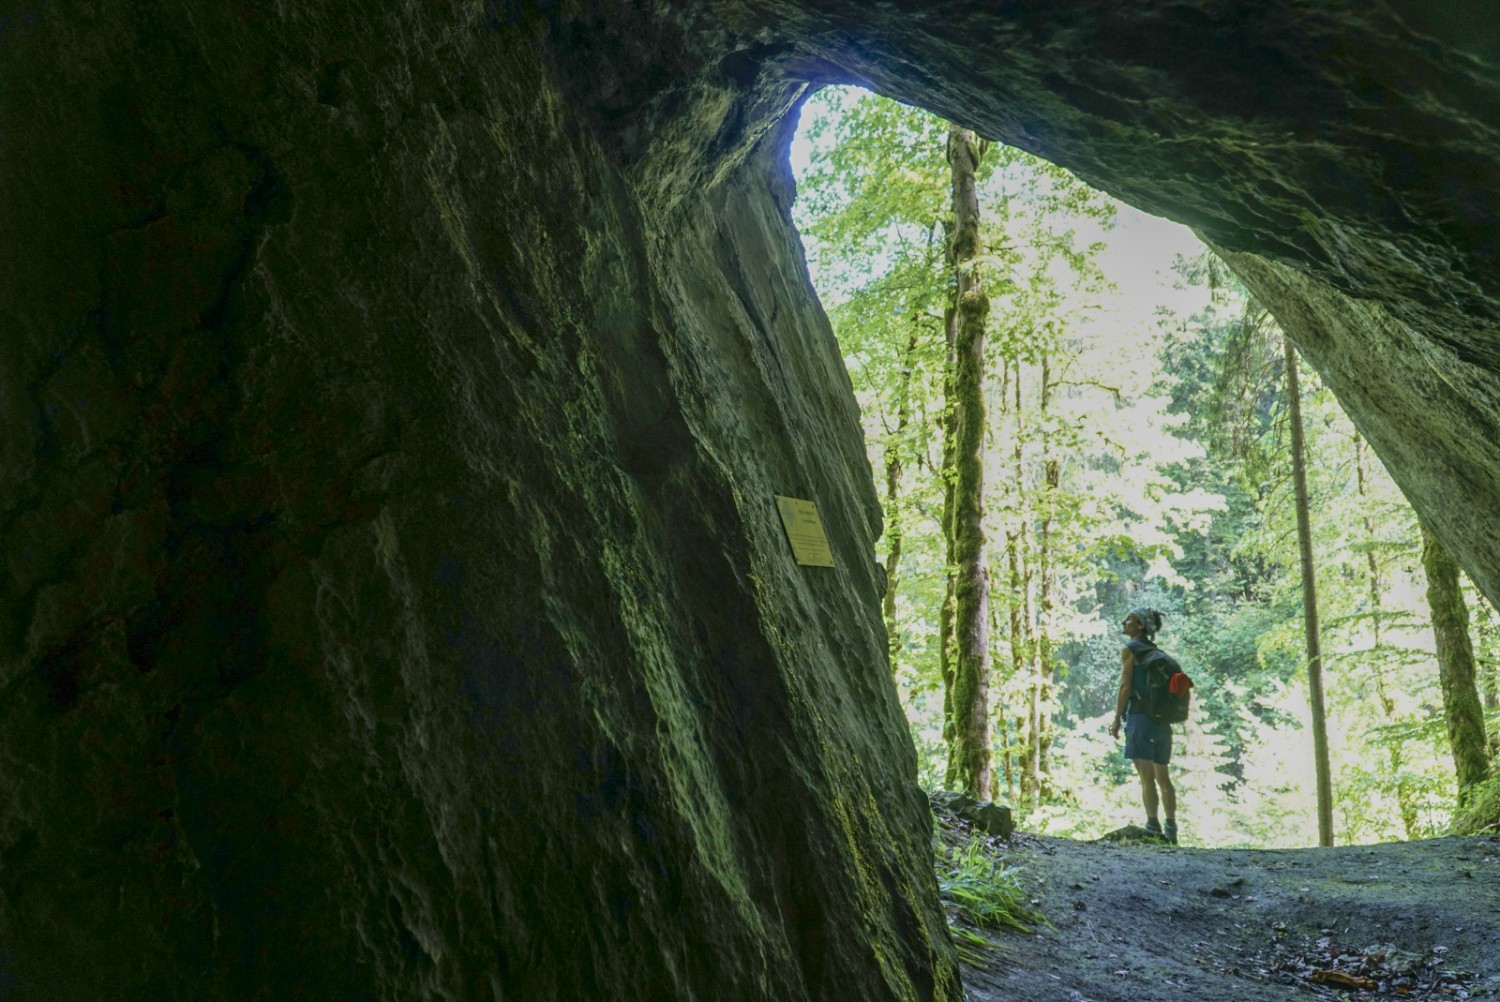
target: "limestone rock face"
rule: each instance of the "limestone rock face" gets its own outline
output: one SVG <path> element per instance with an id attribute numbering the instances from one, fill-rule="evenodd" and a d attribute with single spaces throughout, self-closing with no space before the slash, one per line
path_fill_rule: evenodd
<path id="1" fill-rule="evenodd" d="M 926 802 L 884 659 L 873 544 L 880 522 L 847 380 L 788 223 L 787 114 L 812 84 L 858 79 L 1061 162 L 1122 197 L 1199 227 L 1277 311 L 1442 537 L 1493 598 L 1500 596 L 1496 352 L 1495 50 L 1482 9 L 1468 31 L 1412 7 L 1225 3 L 706 2 L 194 4 L 61 1 L 0 16 L 0 257 L 0 994 L 13 999 L 954 999 L 961 994 L 932 879 Z M 778 493 L 817 501 L 838 566 L 796 566 L 774 510 Z"/>
<path id="2" fill-rule="evenodd" d="M 3 211 L 4 685 L 0 714 L 0 995 L 30 999 L 747 999 L 956 997 L 957 983 L 932 878 L 926 803 L 882 654 L 873 545 L 879 520 L 846 374 L 805 275 L 776 144 L 733 139 L 712 175 L 652 184 L 594 135 L 610 104 L 569 97 L 567 28 L 472 4 L 334 4 L 283 15 L 257 5 L 58 5 L 6 27 L 5 146 Z M 838 567 L 795 566 L 773 504 L 777 494 L 817 500 Z M 770 127 L 800 90 L 783 83 Z"/>

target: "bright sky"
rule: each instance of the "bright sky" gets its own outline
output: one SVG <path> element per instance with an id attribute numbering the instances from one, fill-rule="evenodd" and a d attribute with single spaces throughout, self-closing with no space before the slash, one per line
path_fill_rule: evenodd
<path id="1" fill-rule="evenodd" d="M 1149 321 L 1157 307 L 1166 306 L 1184 315 L 1190 315 L 1206 306 L 1208 292 L 1202 288 L 1177 288 L 1171 267 L 1176 256 L 1194 257 L 1203 252 L 1204 246 L 1188 228 L 1115 201 L 1118 216 L 1114 230 L 1101 235 L 1108 245 L 1101 258 L 1101 266 L 1118 288 L 1113 307 L 1123 325 L 1130 326 Z"/>

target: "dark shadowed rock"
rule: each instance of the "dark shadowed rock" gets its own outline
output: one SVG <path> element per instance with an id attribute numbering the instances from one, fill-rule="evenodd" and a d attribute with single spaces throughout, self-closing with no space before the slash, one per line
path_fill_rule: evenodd
<path id="1" fill-rule="evenodd" d="M 970 823 L 973 827 L 990 835 L 1008 838 L 1015 829 L 1013 810 L 1008 806 L 986 801 L 982 802 L 968 795 L 949 791 L 941 791 L 931 795 L 930 799 L 934 806 L 945 809 L 953 815 Z"/>
<path id="2" fill-rule="evenodd" d="M 1136 825 L 1127 825 L 1106 833 L 1094 841 L 1101 842 L 1134 844 L 1138 843 L 1153 844 L 1170 844 L 1163 834 L 1159 832 L 1154 832 L 1142 826 Z"/>
<path id="3" fill-rule="evenodd" d="M 1492 598 L 1500 597 L 1497 203 L 1495 47 L 1482 6 L 1462 25 L 1415 6 L 1284 3 L 636 3 L 136 4 L 63 0 L 0 15 L 0 256 L 0 673 L 0 993 L 15 999 L 958 999 L 960 991 L 931 872 L 930 823 L 884 657 L 872 546 L 880 526 L 849 385 L 788 220 L 787 113 L 816 82 L 859 80 L 1060 162 L 1125 199 L 1196 226 L 1286 323 L 1444 541 Z M 836 559 L 833 570 L 794 564 L 773 505 L 777 494 L 816 500 Z"/>

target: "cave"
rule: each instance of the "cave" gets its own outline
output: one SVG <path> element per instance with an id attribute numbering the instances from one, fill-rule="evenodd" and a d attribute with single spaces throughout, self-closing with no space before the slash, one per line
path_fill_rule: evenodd
<path id="1" fill-rule="evenodd" d="M 716 0 L 195 4 L 64 1 L 6 5 L 0 116 L 0 368 L 4 679 L 0 726 L 0 994 L 12 999 L 961 999 L 962 992 L 931 869 L 929 811 L 886 662 L 873 543 L 882 528 L 848 380 L 800 255 L 785 151 L 800 101 L 822 84 L 858 83 L 1050 160 L 1125 202 L 1189 225 L 1226 258 L 1331 387 L 1417 509 L 1491 601 L 1500 600 L 1500 26 L 1484 3 L 1180 0 L 1167 3 Z M 797 564 L 776 511 L 778 495 L 816 502 L 835 566 Z"/>

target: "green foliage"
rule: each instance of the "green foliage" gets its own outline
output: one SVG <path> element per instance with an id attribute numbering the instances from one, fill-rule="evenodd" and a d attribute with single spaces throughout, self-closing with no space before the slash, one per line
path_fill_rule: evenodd
<path id="1" fill-rule="evenodd" d="M 1133 605 L 1153 605 L 1168 617 L 1160 640 L 1198 681 L 1194 712 L 1174 756 L 1186 829 L 1199 844 L 1294 845 L 1314 842 L 1301 596 L 1278 328 L 1207 251 L 1179 268 L 1182 283 L 1203 289 L 1207 305 L 1192 317 L 1166 313 L 1155 328 L 1119 331 L 1094 320 L 1111 291 L 1099 258 L 1114 208 L 1063 171 L 997 146 L 982 161 L 991 374 L 988 519 L 992 614 L 997 766 L 1015 784 L 1030 748 L 1030 705 L 1039 705 L 1051 768 L 1035 805 L 1016 803 L 1028 827 L 1093 836 L 1140 811 L 1135 776 L 1107 734 L 1120 675 L 1119 618 Z M 813 148 L 795 211 L 863 412 L 872 469 L 889 527 L 876 559 L 887 560 L 893 537 L 903 544 L 893 584 L 893 668 L 912 727 L 922 782 L 932 787 L 943 772 L 942 695 L 936 632 L 946 581 L 941 464 L 945 369 L 943 227 L 948 201 L 944 123 L 922 112 L 856 92 L 828 89 L 809 102 L 804 124 Z M 1434 834 L 1448 824 L 1454 790 L 1413 515 L 1394 484 L 1314 373 L 1303 373 L 1304 415 L 1340 839 L 1363 841 Z M 1476 653 L 1491 713 L 1500 713 L 1500 617 L 1474 596 Z"/>
<path id="2" fill-rule="evenodd" d="M 1495 834 L 1500 831 L 1500 774 L 1476 785 L 1468 803 L 1455 814 L 1451 828 L 1452 834 L 1465 835 Z"/>
<path id="3" fill-rule="evenodd" d="M 1028 932 L 1045 920 L 1029 903 L 1029 897 L 1018 881 L 1019 870 L 1008 866 L 988 848 L 986 839 L 976 836 L 964 843 L 954 846 L 940 839 L 935 839 L 935 867 L 940 895 L 949 913 L 956 934 L 962 934 L 961 922 L 976 928 Z"/>

